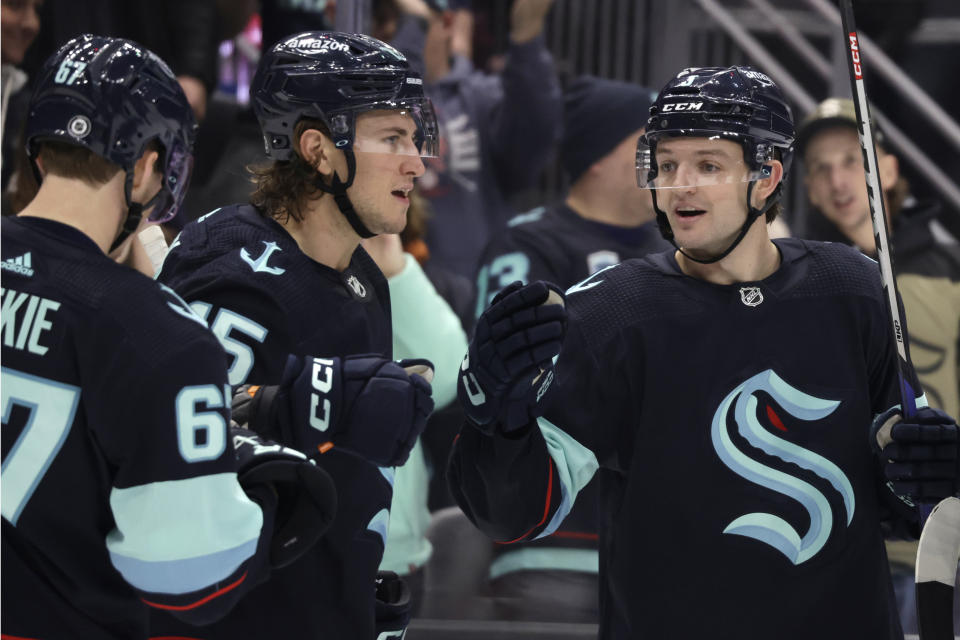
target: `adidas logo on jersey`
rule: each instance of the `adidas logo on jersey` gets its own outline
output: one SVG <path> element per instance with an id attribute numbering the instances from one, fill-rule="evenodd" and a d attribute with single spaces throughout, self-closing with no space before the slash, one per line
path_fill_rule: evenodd
<path id="1" fill-rule="evenodd" d="M 27 252 L 21 256 L 5 260 L 0 263 L 0 268 L 11 271 L 20 275 L 27 277 L 31 277 L 34 273 L 32 266 L 31 252 Z"/>

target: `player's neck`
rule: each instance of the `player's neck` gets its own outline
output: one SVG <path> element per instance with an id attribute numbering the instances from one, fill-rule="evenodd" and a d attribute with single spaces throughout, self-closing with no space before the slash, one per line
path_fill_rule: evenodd
<path id="1" fill-rule="evenodd" d="M 310 201 L 302 208 L 303 219 L 299 221 L 290 218 L 278 221 L 294 239 L 302 251 L 314 261 L 339 271 L 346 269 L 360 241 L 359 236 L 354 232 L 330 195 L 326 194 L 319 198 Z"/>
<path id="2" fill-rule="evenodd" d="M 688 259 L 678 251 L 675 255 L 681 270 L 687 275 L 716 284 L 726 285 L 742 282 L 754 282 L 762 280 L 773 274 L 780 266 L 780 253 L 769 237 L 764 218 L 757 220 L 737 247 L 727 256 L 718 262 L 707 264 L 698 263 Z"/>
<path id="3" fill-rule="evenodd" d="M 590 220 L 620 227 L 638 227 L 653 219 L 648 213 L 624 203 L 618 191 L 597 186 L 583 185 L 579 182 L 572 186 L 564 203 L 581 217 Z"/>
<path id="4" fill-rule="evenodd" d="M 123 187 L 124 177 L 122 171 L 105 184 L 94 187 L 83 181 L 51 175 L 46 176 L 33 200 L 20 212 L 20 216 L 41 218 L 63 223 L 79 230 L 87 236 L 106 254 L 119 233 L 126 209 Z"/>

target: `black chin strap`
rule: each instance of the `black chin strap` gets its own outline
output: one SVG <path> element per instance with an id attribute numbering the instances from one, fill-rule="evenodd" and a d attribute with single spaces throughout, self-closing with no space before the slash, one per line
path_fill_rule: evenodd
<path id="1" fill-rule="evenodd" d="M 126 239 L 136 231 L 140 224 L 143 215 L 144 205 L 137 203 L 130 203 L 125 221 L 119 234 L 108 251 L 108 253 L 111 253 L 121 246 Z"/>
<path id="2" fill-rule="evenodd" d="M 131 198 L 133 175 L 128 171 L 125 186 L 125 194 L 128 205 L 127 215 L 119 234 L 108 251 L 108 253 L 111 253 L 121 246 L 126 239 L 136 231 L 140 224 L 144 211 L 148 209 L 155 204 L 163 191 L 163 187 L 145 204 L 131 202 Z"/>
<path id="3" fill-rule="evenodd" d="M 757 218 L 766 214 L 769 209 L 781 199 L 781 185 L 777 186 L 775 192 L 769 196 L 763 208 L 758 209 L 749 204 L 751 200 L 752 192 L 756 182 L 750 182 L 747 190 L 748 213 L 746 219 L 734 241 L 729 245 L 727 249 L 717 256 L 706 259 L 700 259 L 692 256 L 677 245 L 671 228 L 666 213 L 659 208 L 656 195 L 656 189 L 651 190 L 654 208 L 656 213 L 656 221 L 662 236 L 667 240 L 687 259 L 702 264 L 713 264 L 728 256 L 741 242 Z"/>
<path id="4" fill-rule="evenodd" d="M 346 182 L 341 181 L 339 175 L 334 171 L 330 186 L 326 184 L 321 175 L 317 174 L 314 185 L 322 191 L 332 194 L 339 209 L 355 232 L 362 238 L 370 238 L 376 235 L 366 227 L 359 217 L 347 195 L 347 190 L 353 183 L 356 173 L 356 162 L 353 150 L 345 149 L 344 153 L 348 167 L 348 177 Z"/>

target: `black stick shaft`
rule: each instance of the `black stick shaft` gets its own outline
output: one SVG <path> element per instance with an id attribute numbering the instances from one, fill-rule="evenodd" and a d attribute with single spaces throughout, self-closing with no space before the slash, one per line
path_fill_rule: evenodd
<path id="1" fill-rule="evenodd" d="M 888 219 L 878 175 L 878 162 L 865 86 L 863 79 L 863 57 L 854 21 L 852 0 L 841 0 L 841 15 L 844 34 L 848 47 L 848 67 L 863 155 L 870 210 L 875 236 L 877 256 L 891 320 L 891 327 L 897 351 L 897 366 L 901 405 L 904 416 L 912 416 L 916 414 L 915 394 L 905 374 L 910 370 L 906 346 L 907 337 L 898 304 L 898 294 L 888 242 Z"/>

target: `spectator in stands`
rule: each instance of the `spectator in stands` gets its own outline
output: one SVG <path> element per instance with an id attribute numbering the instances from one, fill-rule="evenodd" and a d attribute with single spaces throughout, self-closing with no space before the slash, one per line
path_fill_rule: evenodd
<path id="1" fill-rule="evenodd" d="M 2 175 L 3 207 L 5 216 L 15 212 L 10 209 L 7 196 L 8 186 L 17 166 L 28 167 L 21 139 L 23 123 L 26 117 L 29 92 L 26 88 L 27 74 L 20 68 L 25 54 L 36 36 L 40 26 L 38 12 L 39 0 L 3 0 L 0 4 L 0 61 L 2 65 L 2 82 L 0 88 L 2 99 L 0 114 L 0 132 L 2 136 Z"/>
<path id="2" fill-rule="evenodd" d="M 559 85 L 553 63 L 542 35 L 545 18 L 554 0 L 515 0 L 511 10 L 510 42 L 507 65 L 501 75 L 488 75 L 476 70 L 462 51 L 464 39 L 457 26 L 471 24 L 458 18 L 453 9 L 462 10 L 462 1 L 455 6 L 445 0 L 425 0 L 430 9 L 424 39 L 402 38 L 399 32 L 394 45 L 412 57 L 423 54 L 426 89 L 436 107 L 441 127 L 441 157 L 429 162 L 420 187 L 435 211 L 426 235 L 435 264 L 473 280 L 479 256 L 488 239 L 503 226 L 512 214 L 507 196 L 533 184 L 550 157 L 560 131 L 562 108 Z"/>
<path id="3" fill-rule="evenodd" d="M 938 221 L 939 203 L 918 201 L 910 195 L 909 185 L 899 172 L 898 158 L 888 150 L 882 131 L 875 129 L 879 178 L 891 227 L 889 236 L 896 277 L 908 321 L 910 354 L 930 405 L 957 417 L 960 407 L 958 384 L 958 343 L 960 339 L 960 246 Z M 868 256 L 875 256 L 876 249 L 853 101 L 831 97 L 821 103 L 802 124 L 798 132 L 797 147 L 806 169 L 805 186 L 810 201 L 814 206 L 808 226 L 810 238 L 853 244 Z M 913 578 L 917 543 L 891 540 L 886 544 L 901 620 L 905 632 L 916 633 L 917 627 Z"/>
<path id="4" fill-rule="evenodd" d="M 478 280 L 478 316 L 497 292 L 514 281 L 548 280 L 566 289 L 599 270 L 629 259 L 671 248 L 657 229 L 650 191 L 638 188 L 634 169 L 637 140 L 642 133 L 656 92 L 634 84 L 586 76 L 571 83 L 564 101 L 564 132 L 560 159 L 572 185 L 564 201 L 548 209 L 540 208 L 512 219 L 505 230 L 486 247 Z M 557 531 L 542 540 L 495 546 L 488 591 L 496 597 L 497 615 L 508 619 L 596 622 L 598 617 L 598 497 L 596 481 L 591 481 L 579 495 L 575 506 Z"/>
<path id="5" fill-rule="evenodd" d="M 899 172 L 898 158 L 888 150 L 883 134 L 876 129 L 878 172 L 887 212 L 891 219 L 890 237 L 898 284 L 909 322 L 911 355 L 930 404 L 954 416 L 960 412 L 960 387 L 958 383 L 958 341 L 960 337 L 960 246 L 938 221 L 939 203 L 918 201 L 910 195 L 909 185 Z M 802 124 L 798 132 L 797 145 L 806 170 L 805 184 L 810 201 L 816 209 L 811 216 L 808 235 L 814 239 L 845 242 L 857 246 L 863 253 L 873 256 L 876 250 L 853 104 L 850 100 L 831 98 L 822 103 Z"/>

